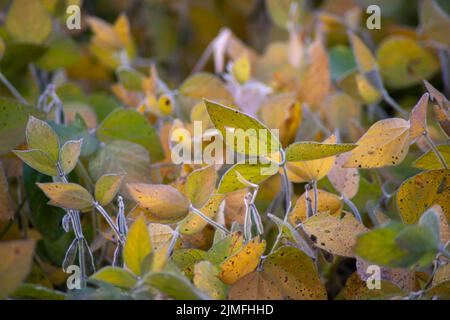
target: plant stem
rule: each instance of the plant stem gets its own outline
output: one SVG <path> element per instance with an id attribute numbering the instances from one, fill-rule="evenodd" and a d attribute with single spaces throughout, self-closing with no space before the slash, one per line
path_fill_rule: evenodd
<path id="1" fill-rule="evenodd" d="M 449 58 L 449 54 L 448 50 L 442 48 L 438 50 L 438 53 L 441 66 L 443 82 L 444 84 L 444 92 L 447 97 L 450 96 L 450 72 L 449 68 L 450 68 Z"/>
<path id="2" fill-rule="evenodd" d="M 17 100 L 19 100 L 20 103 L 27 105 L 29 105 L 28 101 L 21 95 L 18 91 L 9 81 L 4 75 L 1 71 L 0 73 L 0 80 L 7 88 Z"/>
<path id="3" fill-rule="evenodd" d="M 426 131 L 424 131 L 423 135 L 427 143 L 432 150 L 435 154 L 440 162 L 444 169 L 448 169 L 448 166 L 444 158 L 440 152 L 439 151 L 437 147 L 429 136 L 428 132 Z"/>
<path id="4" fill-rule="evenodd" d="M 310 188 L 311 188 L 309 184 L 306 184 L 305 187 L 305 194 L 307 217 L 308 219 L 312 217 L 313 216 L 312 201 L 309 195 Z"/>
<path id="5" fill-rule="evenodd" d="M 314 196 L 314 209 L 313 214 L 316 215 L 318 214 L 318 194 L 317 181 L 315 180 L 312 181 Z"/>
<path id="6" fill-rule="evenodd" d="M 178 224 L 175 230 L 173 230 L 172 237 L 171 241 L 167 250 L 167 257 L 170 257 L 172 253 L 178 239 L 180 234 L 179 231 L 179 226 Z"/>
<path id="7" fill-rule="evenodd" d="M 232 233 L 223 226 L 219 224 L 215 221 L 211 219 L 204 214 L 199 210 L 193 206 L 191 204 L 190 208 L 193 212 L 199 216 L 207 222 L 216 228 L 220 229 L 221 230 L 226 234 L 228 235 Z"/>
<path id="8" fill-rule="evenodd" d="M 359 211 L 353 202 L 349 199 L 343 195 L 341 195 L 342 199 L 343 199 L 344 203 L 348 205 L 352 211 L 356 219 L 361 223 L 362 223 L 362 218 L 359 212 Z"/>
<path id="9" fill-rule="evenodd" d="M 112 219 L 103 207 L 97 202 L 96 203 L 95 201 L 94 206 L 101 214 L 115 233 L 118 238 L 118 241 L 122 244 L 124 244 L 125 240 L 123 235 L 120 232 L 118 228 Z"/>
<path id="10" fill-rule="evenodd" d="M 406 117 L 408 116 L 408 113 L 391 97 L 387 91 L 386 89 L 382 90 L 383 97 L 386 103 L 387 103 L 396 111 L 403 116 Z"/>

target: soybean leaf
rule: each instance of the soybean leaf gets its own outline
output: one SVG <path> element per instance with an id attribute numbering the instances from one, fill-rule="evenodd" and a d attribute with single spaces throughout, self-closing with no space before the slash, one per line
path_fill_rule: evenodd
<path id="1" fill-rule="evenodd" d="M 195 213 L 190 211 L 188 215 L 181 221 L 179 223 L 179 227 L 180 233 L 187 235 L 192 235 L 197 233 L 204 229 L 208 224 L 203 218 L 199 216 Z M 210 197 L 210 198 L 203 207 L 199 208 L 202 213 L 208 217 L 212 219 L 214 218 L 219 210 L 222 203 L 224 199 L 224 195 L 214 195 Z"/>
<path id="2" fill-rule="evenodd" d="M 53 129 L 44 121 L 38 119 L 30 115 L 27 125 L 26 130 L 26 135 L 28 146 L 31 149 L 39 150 L 48 154 L 51 160 L 55 162 L 59 160 L 59 144 L 58 137 Z"/>
<path id="3" fill-rule="evenodd" d="M 303 161 L 314 160 L 328 157 L 336 155 L 347 152 L 354 149 L 358 145 L 352 144 L 333 144 L 313 142 L 297 142 L 287 147 L 286 152 L 286 161 Z"/>
<path id="4" fill-rule="evenodd" d="M 429 97 L 429 93 L 425 93 L 420 99 L 416 105 L 411 112 L 410 119 L 410 137 L 412 141 L 422 136 L 426 132 L 428 132 L 427 121 L 427 110 Z"/>
<path id="5" fill-rule="evenodd" d="M 101 176 L 95 185 L 95 199 L 100 205 L 105 206 L 109 204 L 114 198 L 119 190 L 124 176 L 121 174 L 107 174 L 102 176 Z"/>
<path id="6" fill-rule="evenodd" d="M 79 141 L 68 141 L 62 146 L 60 154 L 60 161 L 62 169 L 64 174 L 67 175 L 74 169 L 77 164 L 81 152 L 82 144 L 82 140 L 77 140 Z"/>
<path id="7" fill-rule="evenodd" d="M 277 284 L 276 280 L 272 278 L 269 274 L 263 271 L 255 271 L 240 279 L 230 288 L 228 296 L 230 300 L 280 300 L 284 299 L 285 295 L 282 288 Z"/>
<path id="8" fill-rule="evenodd" d="M 189 199 L 194 207 L 199 208 L 203 206 L 208 200 L 214 190 L 217 177 L 214 164 L 206 167 L 195 170 L 189 174 L 187 178 L 186 185 L 186 194 Z"/>
<path id="9" fill-rule="evenodd" d="M 208 298 L 206 295 L 195 288 L 188 279 L 181 275 L 177 274 L 173 272 L 162 271 L 148 274 L 145 278 L 145 283 L 175 299 L 184 300 L 203 300 Z"/>
<path id="10" fill-rule="evenodd" d="M 56 162 L 50 158 L 48 154 L 39 150 L 29 150 L 23 151 L 15 150 L 14 153 L 17 156 L 28 165 L 34 169 L 40 172 L 49 176 L 59 176 L 57 168 Z"/>
<path id="11" fill-rule="evenodd" d="M 142 271 L 141 267 L 144 260 L 151 252 L 152 250 L 151 242 L 149 233 L 143 217 L 139 217 L 132 225 L 128 233 L 123 252 L 125 264 L 135 275 L 140 276 L 142 275 Z"/>
<path id="12" fill-rule="evenodd" d="M 218 192 L 223 194 L 231 192 L 249 187 L 246 181 L 250 182 L 254 184 L 260 184 L 278 171 L 278 167 L 273 162 L 272 166 L 270 165 L 252 164 L 240 163 L 242 164 L 236 164 L 234 165 L 224 173 L 219 183 Z M 275 170 L 271 169 L 275 166 Z M 240 179 L 242 178 L 246 180 Z"/>
<path id="13" fill-rule="evenodd" d="M 48 198 L 50 198 L 50 203 L 53 205 L 58 206 L 69 209 L 82 210 L 87 210 L 92 208 L 94 200 L 90 193 L 86 189 L 79 185 L 74 183 L 60 183 L 37 183 L 38 187 L 45 193 Z"/>
<path id="14" fill-rule="evenodd" d="M 92 279 L 102 281 L 124 289 L 131 289 L 135 285 L 137 281 L 133 275 L 126 270 L 121 268 L 113 267 L 108 266 L 101 269 L 89 278 Z"/>
<path id="15" fill-rule="evenodd" d="M 194 275 L 193 282 L 195 286 L 213 299 L 222 300 L 226 298 L 227 287 L 217 276 L 219 272 L 219 269 L 208 261 L 201 261 L 195 265 L 194 270 Z"/>
<path id="16" fill-rule="evenodd" d="M 192 278 L 194 275 L 194 267 L 196 263 L 206 259 L 205 258 L 206 252 L 202 250 L 196 249 L 180 249 L 174 251 L 172 255 L 172 260 L 175 264 L 188 278 Z"/>
<path id="17" fill-rule="evenodd" d="M 430 150 L 413 162 L 412 166 L 419 169 L 424 170 L 433 170 L 444 169 L 442 164 L 439 160 L 435 153 L 431 150 Z M 450 163 L 450 145 L 441 145 L 437 147 L 438 151 L 440 152 L 446 162 L 446 163 Z"/>

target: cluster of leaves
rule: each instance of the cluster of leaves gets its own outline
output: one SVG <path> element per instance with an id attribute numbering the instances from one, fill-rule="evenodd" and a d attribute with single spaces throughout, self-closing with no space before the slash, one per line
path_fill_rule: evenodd
<path id="1" fill-rule="evenodd" d="M 382 7 L 383 29 L 369 32 L 362 17 L 368 1 L 278 1 L 254 1 L 255 12 L 270 13 L 274 35 L 262 54 L 244 43 L 228 28 L 216 33 L 191 74 L 180 85 L 163 81 L 164 64 L 143 58 L 139 35 L 132 30 L 140 25 L 121 14 L 113 24 L 83 12 L 84 30 L 76 32 L 65 29 L 65 7 L 80 1 L 14 0 L 5 9 L 5 25 L 0 27 L 1 44 L 0 79 L 5 88 L 0 103 L 0 298 L 75 299 L 446 299 L 450 298 L 450 144 L 450 114 L 447 96 L 450 89 L 450 42 L 447 33 L 450 19 L 439 1 L 417 1 L 418 27 L 399 25 L 398 15 L 410 1 L 375 1 Z M 204 152 L 219 145 L 225 150 L 215 163 L 173 163 L 171 155 L 176 142 Z M 229 129 L 254 130 L 259 149 L 220 140 Z M 374 290 L 367 287 L 373 265 L 379 266 L 381 282 Z M 244 161 L 230 165 L 229 149 L 257 162 Z M 192 134 L 182 141 L 174 141 L 171 133 L 181 128 Z M 74 265 L 80 269 L 79 277 L 68 277 Z M 177 6 L 169 1 L 161 17 Z M 271 129 L 279 129 L 279 135 L 261 136 Z M 277 152 L 269 152 L 264 146 L 277 144 Z M 200 133 L 193 124 L 198 120 L 203 125 Z M 278 169 L 268 174 L 264 169 L 269 165 Z M 70 284 L 81 285 L 78 290 L 67 290 Z M 152 4 L 152 13 L 162 7 Z M 242 12 L 252 11 L 242 4 Z"/>

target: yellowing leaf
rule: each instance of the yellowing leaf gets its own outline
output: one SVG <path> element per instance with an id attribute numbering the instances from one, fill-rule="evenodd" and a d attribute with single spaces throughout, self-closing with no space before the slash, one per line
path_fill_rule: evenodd
<path id="1" fill-rule="evenodd" d="M 319 189 L 318 192 L 318 213 L 327 213 L 334 216 L 339 214 L 343 207 L 343 202 L 337 195 L 327 192 L 323 190 Z M 289 213 L 289 220 L 291 224 L 295 226 L 301 222 L 305 222 L 307 219 L 307 206 L 306 195 L 304 192 L 298 199 L 293 210 Z M 313 206 L 315 200 L 313 192 L 309 192 L 309 196 L 311 200 Z"/>
<path id="2" fill-rule="evenodd" d="M 100 205 L 105 206 L 109 204 L 114 198 L 119 190 L 121 184 L 124 176 L 121 174 L 108 174 L 101 176 L 95 185 L 95 199 Z"/>
<path id="3" fill-rule="evenodd" d="M 366 227 L 355 219 L 353 215 L 346 213 L 343 218 L 332 216 L 327 213 L 322 213 L 307 220 L 304 224 L 304 229 L 316 246 L 336 255 L 350 257 L 354 257 L 353 248 L 356 242 L 356 237 L 361 233 L 368 231 Z"/>
<path id="4" fill-rule="evenodd" d="M 444 169 L 442 164 L 439 160 L 435 153 L 431 149 L 429 151 L 416 160 L 412 165 L 414 167 L 423 170 L 433 170 Z M 446 162 L 446 163 L 450 163 L 450 145 L 441 145 L 436 148 L 441 154 Z"/>
<path id="5" fill-rule="evenodd" d="M 416 40 L 402 36 L 392 36 L 384 39 L 378 48 L 377 55 L 377 59 L 383 79 L 388 86 L 394 88 L 403 88 L 420 83 L 423 79 L 427 79 L 433 75 L 439 69 L 439 65 L 434 56 L 419 44 Z"/>
<path id="6" fill-rule="evenodd" d="M 26 132 L 27 141 L 29 149 L 34 149 L 39 150 L 48 154 L 51 160 L 55 162 L 59 160 L 59 145 L 58 138 L 56 134 L 52 128 L 44 121 L 38 119 L 30 115 L 27 125 Z"/>
<path id="7" fill-rule="evenodd" d="M 277 285 L 276 280 L 272 278 L 269 274 L 263 271 L 255 271 L 238 280 L 234 285 L 230 288 L 228 296 L 230 300 L 280 300 L 284 299 L 284 294 L 281 288 Z"/>
<path id="8" fill-rule="evenodd" d="M 255 270 L 259 263 L 261 256 L 264 252 L 265 248 L 265 241 L 260 242 L 259 238 L 257 237 L 248 242 L 240 251 L 223 262 L 220 266 L 221 271 L 218 276 L 224 283 L 228 284 L 232 284 L 244 276 L 251 272 Z"/>
<path id="9" fill-rule="evenodd" d="M 92 279 L 102 281 L 124 289 L 131 289 L 135 285 L 137 281 L 134 276 L 127 271 L 121 268 L 113 267 L 109 267 L 102 268 L 89 278 Z"/>
<path id="10" fill-rule="evenodd" d="M 344 168 L 343 166 L 350 154 L 344 154 L 337 156 L 334 164 L 332 168 L 328 174 L 328 178 L 333 187 L 344 196 L 349 199 L 353 198 L 357 194 L 359 187 L 360 176 L 358 170 L 354 168 Z"/>
<path id="11" fill-rule="evenodd" d="M 326 176 L 331 169 L 335 160 L 335 155 L 315 160 L 286 162 L 286 166 L 289 180 L 296 183 L 302 182 L 306 182 L 317 181 L 321 179 Z M 322 143 L 325 144 L 332 144 L 336 142 L 336 137 L 332 135 Z"/>
<path id="12" fill-rule="evenodd" d="M 127 187 L 131 196 L 138 204 L 142 208 L 150 212 L 156 219 L 160 219 L 164 221 L 170 220 L 168 221 L 176 222 L 184 218 L 188 213 L 189 207 L 190 205 L 188 200 L 176 189 L 170 186 L 164 185 L 154 185 L 138 183 L 129 183 Z"/>
<path id="13" fill-rule="evenodd" d="M 410 119 L 410 138 L 412 141 L 422 136 L 426 132 L 428 131 L 427 122 L 427 109 L 429 97 L 429 93 L 425 93 L 420 99 L 416 105 L 411 112 Z"/>
<path id="14" fill-rule="evenodd" d="M 409 148 L 409 130 L 410 126 L 408 121 L 398 118 L 392 118 L 381 120 L 372 125 L 369 129 L 357 142 L 358 146 L 349 153 L 351 153 L 343 167 L 350 168 L 354 167 L 363 168 L 376 168 L 386 166 L 399 164 L 405 157 Z"/>
<path id="15" fill-rule="evenodd" d="M 429 37 L 433 40 L 445 45 L 450 45 L 450 40 L 447 32 L 450 28 L 450 18 L 446 12 L 440 7 L 437 1 L 423 1 L 419 3 L 419 15 L 420 25 L 421 29 L 425 35 Z"/>
<path id="16" fill-rule="evenodd" d="M 269 129 L 256 119 L 237 110 L 211 101 L 205 100 L 206 107 L 209 115 L 214 125 L 222 134 L 227 143 L 227 146 L 234 149 L 238 153 L 254 156 L 262 156 L 267 155 L 279 150 L 279 145 L 278 138 L 273 135 Z M 227 139 L 227 134 L 230 138 L 231 134 L 235 134 L 231 146 L 229 143 L 231 139 Z"/>
<path id="17" fill-rule="evenodd" d="M 236 254 L 240 251 L 243 246 L 243 236 L 241 232 L 234 232 L 234 233 L 215 243 L 206 254 L 205 259 L 211 262 L 216 265 L 220 265 L 226 260 L 230 257 Z"/>
<path id="18" fill-rule="evenodd" d="M 72 141 L 68 141 L 62 146 L 60 154 L 60 161 L 62 170 L 65 175 L 67 175 L 74 169 L 77 164 L 80 155 L 82 143 L 82 140 L 75 141 L 71 140 Z"/>
<path id="19" fill-rule="evenodd" d="M 249 187 L 247 181 L 253 184 L 260 184 L 267 179 L 272 175 L 278 172 L 278 165 L 274 166 L 275 170 L 271 171 L 271 166 L 266 165 L 250 164 L 237 164 L 233 166 L 227 171 L 223 175 L 219 183 L 218 192 L 222 194 L 231 192 Z"/>
<path id="20" fill-rule="evenodd" d="M 91 16 L 87 17 L 87 23 L 94 33 L 95 35 L 95 41 L 102 46 L 104 46 L 109 49 L 116 49 L 120 48 L 122 44 L 118 35 L 114 29 L 112 25 L 98 18 Z"/>
<path id="21" fill-rule="evenodd" d="M 190 199 L 193 206 L 197 208 L 201 208 L 208 200 L 214 190 L 217 177 L 214 164 L 206 167 L 195 170 L 187 176 L 186 187 L 186 196 Z"/>
<path id="22" fill-rule="evenodd" d="M 6 28 L 16 41 L 37 44 L 43 43 L 47 38 L 51 32 L 52 28 L 52 21 L 45 8 L 40 0 L 14 0 L 10 8 L 6 17 Z"/>
<path id="23" fill-rule="evenodd" d="M 372 84 L 364 75 L 358 74 L 355 77 L 357 88 L 360 95 L 363 99 L 366 104 L 374 104 L 379 102 L 382 98 L 383 97 L 381 91 Z"/>
<path id="24" fill-rule="evenodd" d="M 219 272 L 219 269 L 208 261 L 201 261 L 195 265 L 193 283 L 197 288 L 205 293 L 209 296 L 214 299 L 220 300 L 226 298 L 226 291 L 227 287 L 217 276 Z"/>
<path id="25" fill-rule="evenodd" d="M 27 150 L 23 151 L 15 150 L 14 153 L 17 156 L 28 165 L 34 169 L 44 174 L 51 176 L 59 176 L 56 164 L 56 162 L 51 159 L 48 154 L 39 150 Z"/>
<path id="26" fill-rule="evenodd" d="M 187 235 L 192 235 L 197 233 L 204 229 L 208 224 L 205 220 L 194 212 L 190 212 L 183 220 L 179 222 L 179 227 L 180 233 Z M 217 213 L 224 198 L 224 195 L 213 195 L 203 207 L 199 208 L 202 213 L 208 217 L 212 219 L 216 216 Z"/>
<path id="27" fill-rule="evenodd" d="M 433 101 L 434 101 L 438 104 L 433 106 L 433 110 L 435 115 L 436 120 L 438 121 L 440 126 L 446 135 L 450 138 L 450 104 L 446 97 L 440 92 L 436 89 L 428 82 L 425 79 L 424 83 Z"/>
<path id="28" fill-rule="evenodd" d="M 387 300 L 394 297 L 401 297 L 406 294 L 398 287 L 394 284 L 385 280 L 381 280 L 381 289 L 369 289 L 366 282 L 360 279 L 357 273 L 355 271 L 347 280 L 345 286 L 342 292 L 343 298 L 346 300 Z"/>
<path id="29" fill-rule="evenodd" d="M 166 225 L 155 223 L 150 223 L 148 226 L 148 230 L 150 235 L 151 243 L 153 251 L 157 251 L 161 249 L 163 247 L 170 241 L 173 236 L 173 229 L 170 227 Z"/>
<path id="30" fill-rule="evenodd" d="M 180 93 L 184 96 L 194 99 L 215 99 L 224 103 L 231 103 L 233 100 L 232 95 L 228 91 L 224 83 L 216 76 L 212 74 L 208 73 L 200 72 L 202 73 L 197 73 L 187 78 L 182 84 L 179 89 Z"/>
<path id="31" fill-rule="evenodd" d="M 187 277 L 192 278 L 194 274 L 194 267 L 196 263 L 206 259 L 205 258 L 206 252 L 198 249 L 180 249 L 174 251 L 172 255 L 172 260 L 175 264 Z"/>
<path id="32" fill-rule="evenodd" d="M 440 205 L 448 221 L 450 221 L 450 170 L 434 170 L 420 173 L 403 182 L 397 193 L 397 206 L 404 222 L 410 224 L 416 223 L 424 212 L 429 208 L 435 204 Z"/>
<path id="33" fill-rule="evenodd" d="M 376 69 L 377 67 L 376 61 L 374 56 L 370 50 L 362 40 L 358 36 L 353 33 L 350 33 L 350 40 L 355 58 L 359 69 L 362 74 L 364 74 Z"/>
<path id="34" fill-rule="evenodd" d="M 286 161 L 306 161 L 320 159 L 328 157 L 347 152 L 358 146 L 354 144 L 343 144 L 345 143 L 337 144 L 326 143 L 310 142 L 297 142 L 290 145 L 286 150 Z"/>
<path id="35" fill-rule="evenodd" d="M 151 242 L 149 233 L 144 219 L 141 217 L 134 222 L 129 231 L 125 244 L 123 252 L 125 264 L 134 274 L 140 276 L 142 272 L 141 265 L 145 258 L 149 255 L 152 250 Z"/>
<path id="36" fill-rule="evenodd" d="M 266 258 L 263 264 L 264 271 L 275 280 L 277 284 L 283 291 L 288 299 L 299 300 L 324 300 L 328 297 L 324 286 L 321 282 L 317 269 L 310 257 L 300 250 L 295 247 L 287 246 L 281 248 Z"/>
<path id="37" fill-rule="evenodd" d="M 82 210 L 88 210 L 93 206 L 94 200 L 90 193 L 86 189 L 79 185 L 74 183 L 37 183 L 38 186 L 46 195 L 51 200 L 51 204 L 54 205 L 69 209 Z"/>
<path id="38" fill-rule="evenodd" d="M 0 265 L 0 297 L 1 299 L 5 298 L 15 290 L 23 281 L 30 271 L 31 267 L 35 242 L 30 240 L 24 240 L 20 241 L 0 242 L 0 254 L 1 258 Z"/>

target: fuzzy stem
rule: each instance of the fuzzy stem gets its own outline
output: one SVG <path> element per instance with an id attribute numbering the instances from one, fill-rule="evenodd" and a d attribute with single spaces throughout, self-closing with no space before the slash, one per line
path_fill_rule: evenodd
<path id="1" fill-rule="evenodd" d="M 440 152 L 439 151 L 437 147 L 429 136 L 428 132 L 426 131 L 424 131 L 423 135 L 427 143 L 432 150 L 435 154 L 440 162 L 444 169 L 448 169 L 448 166 L 444 158 Z"/>
<path id="2" fill-rule="evenodd" d="M 199 210 L 193 206 L 191 204 L 190 208 L 193 212 L 199 216 L 207 222 L 216 228 L 219 229 L 228 235 L 232 233 L 223 226 L 219 224 L 215 221 L 211 219 L 204 214 Z"/>
<path id="3" fill-rule="evenodd" d="M 344 203 L 348 205 L 352 211 L 356 219 L 361 223 L 362 223 L 362 218 L 359 212 L 359 211 L 353 202 L 349 199 L 343 195 L 341 195 L 342 199 L 343 199 Z"/>
<path id="4" fill-rule="evenodd" d="M 382 94 L 383 94 L 384 101 L 390 105 L 393 109 L 403 116 L 406 117 L 408 116 L 408 113 L 392 98 L 387 91 L 388 90 L 383 90 Z"/>
<path id="5" fill-rule="evenodd" d="M 314 196 L 314 209 L 313 214 L 316 215 L 318 214 L 318 192 L 317 181 L 315 180 L 312 181 Z"/>
<path id="6" fill-rule="evenodd" d="M 1 71 L 0 74 L 0 80 L 16 99 L 21 103 L 26 105 L 30 104 L 28 102 L 18 91 L 9 81 Z"/>
<path id="7" fill-rule="evenodd" d="M 167 250 L 167 257 L 170 257 L 172 253 L 178 239 L 180 234 L 179 231 L 179 226 L 178 224 L 176 228 L 172 233 L 172 237 L 171 241 Z"/>
<path id="8" fill-rule="evenodd" d="M 101 214 L 107 222 L 108 224 L 115 233 L 118 238 L 118 241 L 122 244 L 124 244 L 125 240 L 123 235 L 120 232 L 118 228 L 112 219 L 106 211 L 98 202 L 94 202 L 94 206 Z"/>

